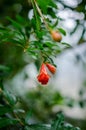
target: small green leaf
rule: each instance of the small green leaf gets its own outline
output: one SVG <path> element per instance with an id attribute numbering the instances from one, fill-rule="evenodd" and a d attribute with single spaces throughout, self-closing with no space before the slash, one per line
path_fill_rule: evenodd
<path id="1" fill-rule="evenodd" d="M 64 117 L 62 113 L 58 113 L 60 114 L 57 114 L 56 118 L 53 122 L 52 125 L 51 130 L 58 130 L 56 129 L 60 130 L 59 129 L 61 125 L 64 120 Z"/>
<path id="2" fill-rule="evenodd" d="M 0 65 L 0 71 L 7 71 L 7 72 L 11 69 L 9 67 L 2 65 Z"/>
<path id="3" fill-rule="evenodd" d="M 2 65 L 0 65 L 0 77 L 4 78 L 4 77 L 8 76 L 11 70 L 9 67 Z"/>
<path id="4" fill-rule="evenodd" d="M 68 48 L 72 48 L 72 46 L 70 44 L 63 42 L 60 43 L 64 45 Z"/>
<path id="5" fill-rule="evenodd" d="M 50 41 L 48 41 L 44 43 L 44 47 L 48 47 L 51 48 L 55 45 Z"/>
<path id="6" fill-rule="evenodd" d="M 28 111 L 26 114 L 25 119 L 25 123 L 29 124 L 28 123 L 28 121 L 32 115 L 32 111 Z"/>
<path id="7" fill-rule="evenodd" d="M 48 16 L 49 14 L 52 18 L 56 19 L 54 18 L 57 18 L 56 14 L 52 7 L 53 6 L 49 6 L 47 10 Z"/>
<path id="8" fill-rule="evenodd" d="M 25 127 L 25 130 L 51 130 L 50 127 L 51 129 L 51 125 L 43 124 L 31 124 L 33 125 L 29 125 Z M 54 130 L 54 129 L 53 128 L 53 130 Z"/>
<path id="9" fill-rule="evenodd" d="M 29 21 L 23 17 L 19 15 L 16 15 L 16 20 L 17 18 L 18 23 L 20 23 L 24 26 L 28 26 L 27 25 Z"/>
<path id="10" fill-rule="evenodd" d="M 1 116 L 7 113 L 12 112 L 12 108 L 11 108 L 7 106 L 0 106 L 0 116 Z"/>
<path id="11" fill-rule="evenodd" d="M 26 112 L 22 109 L 15 109 L 13 110 L 15 114 L 16 112 L 17 114 L 21 113 L 21 114 Z"/>
<path id="12" fill-rule="evenodd" d="M 9 17 L 6 18 L 12 23 L 15 28 L 21 30 L 22 28 L 21 24 L 20 24 Z"/>
<path id="13" fill-rule="evenodd" d="M 0 118 L 0 128 L 2 128 L 9 125 L 13 125 L 18 123 L 18 120 L 14 119 L 4 118 Z"/>
<path id="14" fill-rule="evenodd" d="M 65 36 L 66 36 L 66 31 L 62 28 L 58 28 L 59 31 Z"/>
<path id="15" fill-rule="evenodd" d="M 37 0 L 37 2 L 42 10 L 42 11 L 45 15 L 46 13 L 47 15 L 48 7 L 57 8 L 56 4 L 54 4 L 56 3 L 51 0 Z"/>
<path id="16" fill-rule="evenodd" d="M 17 103 L 17 99 L 13 94 L 6 90 L 4 90 L 4 95 L 6 99 L 10 105 L 15 105 Z"/>

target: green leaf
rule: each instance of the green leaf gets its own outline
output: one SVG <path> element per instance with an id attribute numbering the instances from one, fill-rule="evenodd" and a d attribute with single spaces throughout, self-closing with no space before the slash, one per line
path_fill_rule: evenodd
<path id="1" fill-rule="evenodd" d="M 0 118 L 0 128 L 2 128 L 9 125 L 13 125 L 18 123 L 18 120 L 14 119 L 4 118 Z"/>
<path id="2" fill-rule="evenodd" d="M 25 127 L 25 130 L 51 130 L 50 127 L 51 129 L 51 125 L 43 124 L 31 124 L 33 125 L 29 125 Z M 54 129 L 53 128 L 53 130 L 54 130 Z"/>
<path id="3" fill-rule="evenodd" d="M 59 22 L 58 17 L 55 22 L 52 24 L 51 25 L 52 29 L 56 27 L 58 24 L 58 20 Z"/>
<path id="4" fill-rule="evenodd" d="M 0 116 L 1 116 L 7 113 L 12 112 L 12 108 L 11 108 L 7 106 L 0 106 Z"/>
<path id="5" fill-rule="evenodd" d="M 2 65 L 0 65 L 0 71 L 7 71 L 7 72 L 11 69 L 9 67 Z"/>
<path id="6" fill-rule="evenodd" d="M 47 14 L 51 16 L 51 17 L 55 19 L 56 18 L 57 18 L 56 14 L 52 7 L 53 6 L 49 6 L 47 10 Z"/>
<path id="7" fill-rule="evenodd" d="M 4 90 L 4 95 L 6 99 L 10 105 L 15 105 L 17 103 L 17 99 L 13 94 L 6 90 Z"/>
<path id="8" fill-rule="evenodd" d="M 73 48 L 70 44 L 63 42 L 60 43 L 64 45 L 68 48 Z"/>
<path id="9" fill-rule="evenodd" d="M 47 14 L 47 10 L 50 5 L 52 8 L 57 8 L 56 4 L 51 0 L 37 0 L 37 2 L 42 10 L 43 13 Z"/>
<path id="10" fill-rule="evenodd" d="M 33 1 L 33 0 L 32 1 L 33 8 L 34 12 L 34 16 L 36 16 L 32 18 L 32 21 L 31 19 L 34 29 L 35 31 L 36 29 L 36 33 L 38 33 L 40 29 L 41 23 L 40 17 L 37 10 L 35 5 Z"/>
<path id="11" fill-rule="evenodd" d="M 3 29 L 0 30 L 1 33 L 0 38 L 0 42 L 2 43 L 6 42 L 10 42 L 24 45 L 26 44 L 26 38 L 24 34 L 25 33 L 20 32 L 22 31 L 17 30 Z"/>
<path id="12" fill-rule="evenodd" d="M 27 26 L 29 21 L 23 17 L 19 15 L 16 15 L 16 20 L 19 22 L 17 23 L 21 23 L 23 26 Z"/>
<path id="13" fill-rule="evenodd" d="M 4 77 L 8 76 L 11 70 L 9 67 L 2 65 L 0 65 L 0 77 L 4 78 Z"/>
<path id="14" fill-rule="evenodd" d="M 61 125 L 64 120 L 64 117 L 62 113 L 58 113 L 60 114 L 57 114 L 56 118 L 53 122 L 52 125 L 51 130 L 57 130 L 58 129 L 59 130 Z"/>
<path id="15" fill-rule="evenodd" d="M 46 41 L 48 42 L 44 43 L 44 47 L 48 47 L 51 48 L 55 45 L 50 42 L 52 41 Z"/>
<path id="16" fill-rule="evenodd" d="M 62 28 L 58 28 L 59 31 L 65 36 L 66 36 L 66 31 Z"/>
<path id="17" fill-rule="evenodd" d="M 21 24 L 20 24 L 9 17 L 6 18 L 12 23 L 15 28 L 21 30 L 22 28 Z"/>
<path id="18" fill-rule="evenodd" d="M 53 122 L 50 130 L 80 130 L 80 128 L 72 126 L 71 124 L 67 123 L 64 121 L 64 117 L 62 113 L 61 112 L 57 114 L 56 118 Z"/>
<path id="19" fill-rule="evenodd" d="M 39 53 L 37 49 L 33 48 L 28 48 L 28 50 L 27 50 L 29 55 L 34 59 L 36 59 L 37 61 L 39 54 Z"/>
<path id="20" fill-rule="evenodd" d="M 26 114 L 25 119 L 25 123 L 29 124 L 28 123 L 28 121 L 32 115 L 32 111 L 28 111 Z"/>
<path id="21" fill-rule="evenodd" d="M 19 108 L 13 110 L 15 114 L 16 113 L 18 114 L 21 113 L 22 114 L 26 112 L 22 109 L 17 109 Z"/>

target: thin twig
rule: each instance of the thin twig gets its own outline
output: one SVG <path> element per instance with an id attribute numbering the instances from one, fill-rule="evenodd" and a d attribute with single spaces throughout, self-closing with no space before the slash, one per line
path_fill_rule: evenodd
<path id="1" fill-rule="evenodd" d="M 34 0 L 34 2 L 38 12 L 42 19 L 45 25 L 49 32 L 51 32 L 51 29 L 48 25 L 45 18 L 42 13 L 36 1 L 37 0 Z"/>

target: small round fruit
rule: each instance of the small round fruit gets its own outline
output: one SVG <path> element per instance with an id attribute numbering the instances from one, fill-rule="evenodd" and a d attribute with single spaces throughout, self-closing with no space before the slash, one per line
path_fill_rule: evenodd
<path id="1" fill-rule="evenodd" d="M 57 31 L 53 30 L 55 31 L 51 31 L 51 35 L 53 40 L 59 42 L 63 39 L 62 38 L 61 34 Z"/>

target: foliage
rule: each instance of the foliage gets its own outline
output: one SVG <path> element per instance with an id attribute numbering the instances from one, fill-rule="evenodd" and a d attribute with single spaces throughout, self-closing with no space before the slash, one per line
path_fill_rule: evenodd
<path id="1" fill-rule="evenodd" d="M 19 127 L 19 129 L 26 130 L 41 130 L 39 129 L 44 130 L 57 130 L 57 129 L 61 130 L 65 129 L 63 130 L 79 130 L 79 128 L 77 127 L 73 127 L 73 126 L 69 124 L 64 121 L 64 117 L 62 113 L 58 113 L 56 119 L 51 122 L 53 123 L 49 124 L 31 124 L 30 125 L 29 120 L 32 114 L 31 115 L 31 111 L 27 112 L 24 111 L 26 110 L 16 108 L 16 105 L 19 101 L 19 99 L 11 93 L 9 91 L 3 90 L 0 87 L 0 98 L 1 96 L 0 100 L 1 98 L 0 109 L 0 128 L 4 128 L 5 126 L 5 129 L 9 127 L 10 130 L 11 128 L 11 126 Z M 23 112 L 24 114 L 22 117 Z"/>
<path id="2" fill-rule="evenodd" d="M 43 61 L 47 61 L 53 63 L 52 56 L 56 57 L 57 54 L 61 52 L 65 49 L 71 47 L 68 43 L 65 43 L 65 44 L 62 42 L 58 43 L 53 40 L 51 36 L 50 31 L 51 31 L 55 28 L 61 33 L 64 35 L 66 35 L 66 31 L 65 33 L 64 29 L 57 27 L 59 18 L 57 20 L 57 18 L 54 11 L 52 11 L 52 14 L 49 14 L 48 11 L 52 6 L 54 8 L 52 9 L 57 9 L 57 7 L 53 1 L 49 0 L 47 2 L 43 2 L 43 3 L 39 1 L 32 0 L 32 2 L 34 13 L 32 18 L 30 19 L 31 18 L 26 19 L 19 15 L 16 16 L 16 20 L 14 20 L 9 17 L 6 18 L 11 22 L 11 26 L 6 27 L 2 26 L 0 28 L 0 43 L 6 43 L 8 44 L 9 42 L 13 43 L 18 46 L 21 46 L 23 48 L 24 52 L 26 52 L 30 55 L 35 59 L 43 59 Z M 55 18 L 56 19 L 54 23 L 51 23 L 51 19 L 44 17 L 45 16 L 43 15 L 48 13 L 53 19 L 53 14 Z M 41 11 L 40 9 L 39 7 L 41 7 Z M 47 6 L 44 6 L 45 5 Z M 43 13 L 45 14 L 42 14 Z"/>

